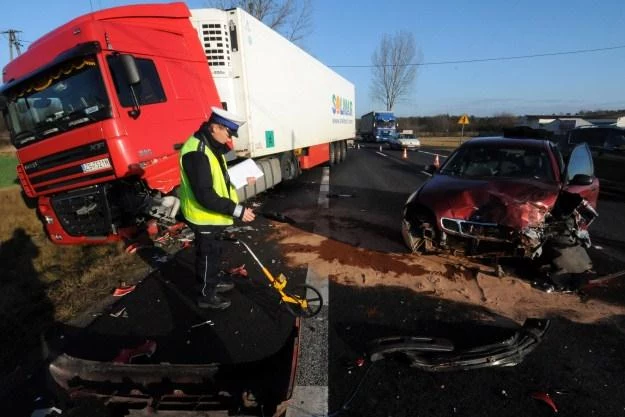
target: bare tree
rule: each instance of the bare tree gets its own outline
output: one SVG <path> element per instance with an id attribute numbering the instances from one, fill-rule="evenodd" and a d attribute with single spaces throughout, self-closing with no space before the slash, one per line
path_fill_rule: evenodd
<path id="1" fill-rule="evenodd" d="M 238 7 L 243 9 L 273 29 L 279 32 L 288 39 L 294 42 L 298 41 L 309 35 L 312 29 L 312 0 L 211 0 L 208 3 L 210 7 L 215 7 L 223 9 Z"/>
<path id="2" fill-rule="evenodd" d="M 385 104 L 387 110 L 392 110 L 397 101 L 408 95 L 412 87 L 417 74 L 417 65 L 422 59 L 421 54 L 417 52 L 416 45 L 413 34 L 405 31 L 401 31 L 393 36 L 387 34 L 383 35 L 379 45 L 372 55 L 372 74 L 371 97 Z"/>

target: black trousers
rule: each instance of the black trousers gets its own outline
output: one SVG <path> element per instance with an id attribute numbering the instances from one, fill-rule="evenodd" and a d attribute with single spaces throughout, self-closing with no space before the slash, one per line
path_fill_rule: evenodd
<path id="1" fill-rule="evenodd" d="M 215 291 L 215 287 L 218 282 L 218 275 L 220 271 L 221 262 L 224 248 L 224 241 L 216 238 L 223 233 L 226 228 L 225 226 L 202 226 L 189 224 L 195 235 L 195 247 L 196 251 L 195 266 L 195 276 L 196 280 L 199 285 L 199 291 L 201 296 L 209 296 L 213 295 Z"/>

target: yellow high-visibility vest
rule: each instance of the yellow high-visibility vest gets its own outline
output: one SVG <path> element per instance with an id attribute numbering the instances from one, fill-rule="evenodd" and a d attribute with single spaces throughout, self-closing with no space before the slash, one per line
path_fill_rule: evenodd
<path id="1" fill-rule="evenodd" d="M 233 224 L 233 219 L 231 215 L 227 215 L 209 210 L 202 206 L 195 197 L 190 186 L 188 178 L 182 166 L 182 159 L 185 154 L 189 152 L 197 151 L 201 141 L 192 135 L 185 143 L 181 149 L 179 162 L 181 173 L 181 182 L 179 192 L 182 213 L 187 220 L 196 225 L 210 225 L 227 226 Z M 212 178 L 213 188 L 220 197 L 230 198 L 235 204 L 239 202 L 236 190 L 231 184 L 229 192 L 218 158 L 208 146 L 204 146 L 204 152 L 209 160 Z M 220 155 L 224 163 L 225 165 L 225 157 Z"/>

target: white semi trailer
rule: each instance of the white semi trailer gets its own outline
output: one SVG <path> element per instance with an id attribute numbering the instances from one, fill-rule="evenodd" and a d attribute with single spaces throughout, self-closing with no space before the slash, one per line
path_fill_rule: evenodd
<path id="1" fill-rule="evenodd" d="M 235 152 L 240 157 L 254 158 L 267 174 L 253 187 L 246 187 L 240 190 L 240 197 L 247 198 L 283 180 L 293 179 L 300 171 L 327 162 L 333 164 L 345 160 L 348 141 L 355 137 L 354 85 L 300 48 L 243 10 L 195 9 L 191 11 L 191 22 L 200 37 L 215 84 L 224 107 L 246 118 L 247 122 L 239 131 L 239 136 L 235 142 Z"/>

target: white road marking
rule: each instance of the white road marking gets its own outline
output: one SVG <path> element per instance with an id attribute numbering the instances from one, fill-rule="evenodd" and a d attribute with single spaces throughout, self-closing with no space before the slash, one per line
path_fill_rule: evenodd
<path id="1" fill-rule="evenodd" d="M 384 157 L 387 157 L 388 155 L 383 153 L 379 151 L 376 151 L 376 153 Z"/>
<path id="2" fill-rule="evenodd" d="M 328 351 L 329 283 L 327 276 L 319 276 L 308 266 L 306 278 L 306 283 L 313 286 L 319 290 L 323 299 L 323 307 L 320 313 L 313 318 L 303 319 L 303 324 L 300 331 L 300 346 L 297 375 L 293 392 L 286 415 L 288 417 L 326 416 L 328 412 Z M 329 204 L 328 196 L 330 177 L 330 169 L 326 166 L 323 170 L 318 203 L 319 209 L 329 209 Z M 329 226 L 320 221 L 315 224 L 315 230 Z"/>
<path id="3" fill-rule="evenodd" d="M 447 156 L 440 154 L 430 152 L 426 151 L 419 150 L 416 152 L 418 152 L 434 156 L 438 155 L 439 157 L 443 158 L 447 158 Z"/>

